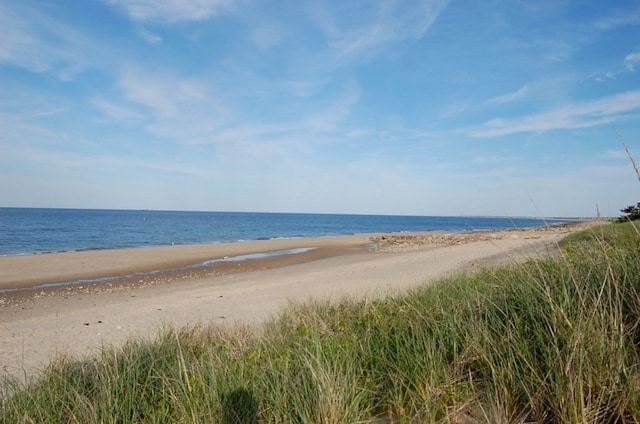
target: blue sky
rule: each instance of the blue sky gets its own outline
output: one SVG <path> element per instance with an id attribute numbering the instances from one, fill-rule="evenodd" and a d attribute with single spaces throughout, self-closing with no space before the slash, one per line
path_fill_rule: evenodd
<path id="1" fill-rule="evenodd" d="M 245 0 L 0 0 L 0 206 L 250 211 L 440 215 L 569 216 L 619 215 L 619 209 L 640 200 L 640 183 L 615 131 L 616 127 L 640 162 L 640 1 L 562 0 L 413 1 Z"/>

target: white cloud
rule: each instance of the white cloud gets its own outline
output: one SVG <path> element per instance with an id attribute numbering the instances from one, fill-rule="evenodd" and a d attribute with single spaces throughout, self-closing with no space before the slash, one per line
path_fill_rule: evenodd
<path id="1" fill-rule="evenodd" d="M 12 11 L 0 4 L 0 62 L 11 63 L 28 69 L 37 72 L 42 72 L 49 69 L 49 61 L 34 52 L 43 50 L 41 41 L 33 34 L 29 25 L 26 21 L 21 19 Z"/>
<path id="2" fill-rule="evenodd" d="M 0 3 L 0 63 L 7 63 L 39 73 L 51 73 L 61 80 L 72 80 L 79 73 L 86 69 L 96 65 L 104 60 L 105 50 L 97 47 L 97 43 L 90 36 L 55 18 L 47 15 L 38 10 L 16 2 L 10 6 Z"/>
<path id="3" fill-rule="evenodd" d="M 417 4 L 413 1 L 396 0 L 379 2 L 376 6 L 369 3 L 362 4 L 360 10 L 353 10 L 348 4 L 333 8 L 316 6 L 311 11 L 312 17 L 329 39 L 329 45 L 334 56 L 339 60 L 369 59 L 392 43 L 411 38 L 420 38 L 433 24 L 448 4 L 448 0 L 423 0 Z M 359 18 L 360 23 L 355 23 L 349 19 L 347 24 L 340 23 L 345 11 L 356 14 Z"/>
<path id="4" fill-rule="evenodd" d="M 630 14 L 619 15 L 608 17 L 600 20 L 595 23 L 595 27 L 599 29 L 608 30 L 614 29 L 623 26 L 636 25 L 640 25 L 640 14 L 636 13 L 628 13 Z"/>
<path id="5" fill-rule="evenodd" d="M 134 103 L 144 106 L 152 111 L 157 118 L 171 118 L 176 117 L 187 108 L 191 107 L 199 102 L 207 101 L 209 88 L 202 82 L 195 79 L 182 79 L 174 77 L 155 75 L 146 72 L 134 71 L 126 71 L 120 80 L 119 85 L 127 99 Z"/>
<path id="6" fill-rule="evenodd" d="M 625 57 L 626 69 L 631 72 L 635 71 L 635 65 L 640 62 L 640 52 L 635 52 L 630 54 L 629 54 Z"/>
<path id="7" fill-rule="evenodd" d="M 613 122 L 618 115 L 640 109 L 640 91 L 631 91 L 591 101 L 571 104 L 557 109 L 537 114 L 514 119 L 498 118 L 485 122 L 482 126 L 466 130 L 467 134 L 473 137 L 493 137 L 526 132 L 540 132 L 561 129 L 568 129 L 589 127 Z"/>
<path id="8" fill-rule="evenodd" d="M 155 44 L 161 44 L 163 41 L 162 37 L 152 33 L 149 31 L 143 28 L 141 28 L 136 31 L 139 36 L 145 41 L 150 44 L 154 45 Z"/>
<path id="9" fill-rule="evenodd" d="M 423 1 L 421 6 L 418 7 L 418 12 L 413 11 L 410 4 L 405 4 L 401 6 L 408 14 L 416 14 L 416 19 L 412 27 L 414 37 L 419 38 L 433 25 L 438 17 L 443 11 L 445 9 L 449 2 L 448 0 L 436 0 L 434 1 Z"/>
<path id="10" fill-rule="evenodd" d="M 608 150 L 606 151 L 605 151 L 603 156 L 606 158 L 613 159 L 627 159 L 628 161 L 628 156 L 624 150 Z"/>
<path id="11" fill-rule="evenodd" d="M 262 24 L 253 28 L 251 34 L 251 38 L 254 43 L 255 44 L 262 49 L 267 49 L 278 45 L 285 36 L 285 32 L 283 28 L 279 26 L 272 24 L 270 25 Z"/>
<path id="12" fill-rule="evenodd" d="M 365 55 L 382 47 L 389 42 L 395 39 L 397 36 L 393 27 L 382 24 L 375 24 L 359 31 L 339 39 L 332 43 L 332 47 L 335 51 L 337 56 L 350 58 Z"/>
<path id="13" fill-rule="evenodd" d="M 111 4 L 123 10 L 132 19 L 138 21 L 158 21 L 162 22 L 193 21 L 206 20 L 228 10 L 233 4 L 234 0 L 106 0 Z"/>
<path id="14" fill-rule="evenodd" d="M 525 85 L 516 91 L 492 98 L 486 101 L 485 100 L 485 104 L 501 104 L 510 103 L 514 101 L 518 100 L 524 97 L 528 94 L 530 90 L 528 85 Z"/>
<path id="15" fill-rule="evenodd" d="M 635 52 L 627 55 L 624 59 L 624 67 L 618 67 L 617 69 L 608 71 L 603 74 L 599 73 L 592 74 L 590 77 L 595 77 L 595 81 L 604 82 L 608 80 L 615 80 L 621 75 L 630 72 L 635 72 L 637 63 L 640 63 L 640 52 Z"/>
<path id="16" fill-rule="evenodd" d="M 145 118 L 143 114 L 125 105 L 116 103 L 102 98 L 94 98 L 90 102 L 110 120 L 123 123 L 133 122 L 137 122 Z"/>
<path id="17" fill-rule="evenodd" d="M 37 165 L 59 170 L 84 172 L 89 168 L 109 171 L 124 170 L 143 170 L 181 173 L 187 175 L 204 175 L 204 170 L 192 166 L 178 164 L 173 158 L 153 159 L 144 159 L 128 157 L 118 154 L 106 154 L 101 151 L 99 155 L 91 151 L 76 151 L 58 150 L 50 146 L 26 146 L 14 144 L 0 145 L 10 160 L 16 163 L 27 163 L 31 166 Z"/>
<path id="18" fill-rule="evenodd" d="M 322 80 L 317 79 L 315 80 L 291 80 L 281 83 L 282 87 L 289 92 L 298 97 L 307 97 L 317 92 L 320 87 L 326 82 Z"/>
<path id="19" fill-rule="evenodd" d="M 306 120 L 306 125 L 310 128 L 316 131 L 332 131 L 349 116 L 352 107 L 358 102 L 360 95 L 360 89 L 355 86 L 350 86 L 340 97 L 324 107 L 321 111 L 314 111 L 312 115 Z"/>
<path id="20" fill-rule="evenodd" d="M 252 125 L 244 125 L 240 127 L 233 127 L 227 128 L 216 134 L 215 139 L 216 142 L 235 144 L 247 142 L 247 141 L 260 139 L 267 136 L 292 129 L 288 127 L 284 127 L 274 124 L 265 125 L 255 124 Z"/>
<path id="21" fill-rule="evenodd" d="M 457 102 L 443 107 L 441 112 L 438 114 L 439 118 L 446 119 L 457 117 L 469 109 L 471 102 L 470 100 L 465 100 L 463 101 Z"/>
<path id="22" fill-rule="evenodd" d="M 513 163 L 518 159 L 512 156 L 501 156 L 494 155 L 490 156 L 476 156 L 470 161 L 474 164 L 479 165 L 492 165 L 506 163 L 508 164 Z M 511 167 L 507 169 L 512 169 Z"/>
<path id="23" fill-rule="evenodd" d="M 228 113 L 223 103 L 213 93 L 213 89 L 207 81 L 197 78 L 188 78 L 145 71 L 135 68 L 129 68 L 122 73 L 118 82 L 119 95 L 109 96 L 96 96 L 91 101 L 92 106 L 101 111 L 107 121 L 136 126 L 157 138 L 169 139 L 173 142 L 184 145 L 206 144 L 208 139 L 219 130 L 221 123 L 228 119 Z"/>
<path id="24" fill-rule="evenodd" d="M 597 80 L 601 82 L 607 80 L 615 80 L 617 77 L 621 72 L 622 71 L 609 71 L 604 74 L 604 78 L 602 77 L 595 78 L 597 79 Z"/>
<path id="25" fill-rule="evenodd" d="M 372 132 L 371 131 L 367 129 L 357 128 L 358 129 L 353 129 L 348 131 L 346 134 L 347 137 L 352 138 L 359 138 L 363 137 L 370 136 Z"/>

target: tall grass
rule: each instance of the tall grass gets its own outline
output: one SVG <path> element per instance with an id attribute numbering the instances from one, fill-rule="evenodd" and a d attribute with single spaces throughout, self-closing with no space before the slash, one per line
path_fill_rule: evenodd
<path id="1" fill-rule="evenodd" d="M 101 357 L 82 361 L 61 361 L 51 366 L 39 381 L 24 387 L 14 380 L 6 380 L 1 407 L 1 422 L 110 423 L 155 422 L 224 423 L 516 422 L 640 422 L 640 236 L 631 224 L 605 225 L 570 237 L 562 243 L 562 256 L 457 276 L 398 295 L 379 300 L 318 301 L 292 305 L 262 328 L 240 327 L 229 329 L 202 327 L 163 330 L 154 340 L 132 341 L 120 349 L 105 350 Z"/>

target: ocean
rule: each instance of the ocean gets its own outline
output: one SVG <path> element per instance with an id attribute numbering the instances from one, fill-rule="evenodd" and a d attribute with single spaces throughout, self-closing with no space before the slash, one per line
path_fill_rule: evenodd
<path id="1" fill-rule="evenodd" d="M 537 227 L 558 224 L 569 220 L 551 219 L 492 217 L 398 216 L 282 213 L 209 212 L 122 210 L 58 209 L 34 208 L 0 208 L 0 256 L 58 252 L 208 243 L 270 239 L 395 232 L 489 230 L 513 228 Z"/>

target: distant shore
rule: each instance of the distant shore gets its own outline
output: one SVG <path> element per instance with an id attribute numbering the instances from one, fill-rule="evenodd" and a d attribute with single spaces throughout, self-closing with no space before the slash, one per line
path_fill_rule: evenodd
<path id="1" fill-rule="evenodd" d="M 47 365 L 51 358 L 61 355 L 82 356 L 96 353 L 101 346 L 118 345 L 130 337 L 152 336 L 163 325 L 181 326 L 197 323 L 261 323 L 290 301 L 302 301 L 310 298 L 348 296 L 377 296 L 389 291 L 402 289 L 461 270 L 474 268 L 499 261 L 516 261 L 547 253 L 564 235 L 590 224 L 576 224 L 544 228 L 481 232 L 445 233 L 441 232 L 361 235 L 259 241 L 202 245 L 76 252 L 21 256 L 0 257 L 0 308 L 0 362 L 5 372 L 14 375 L 29 375 Z M 246 260 L 235 260 L 238 256 L 255 255 Z M 209 266 L 206 261 L 217 261 Z"/>

